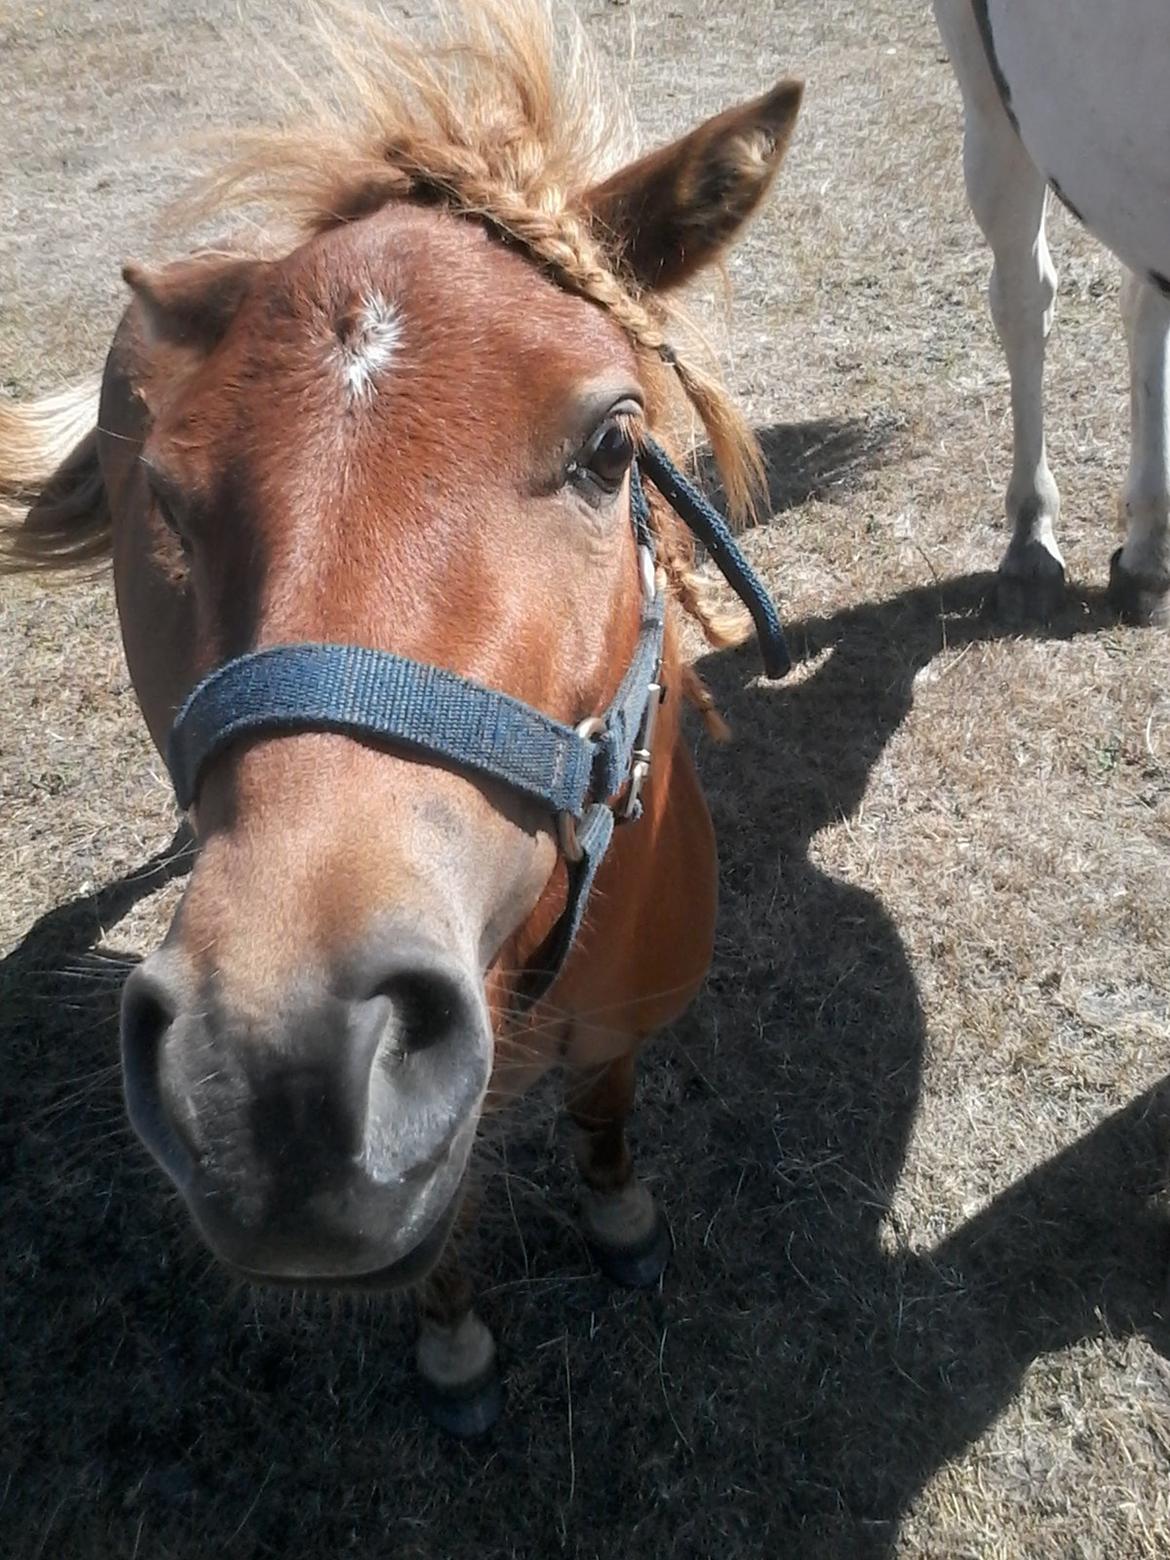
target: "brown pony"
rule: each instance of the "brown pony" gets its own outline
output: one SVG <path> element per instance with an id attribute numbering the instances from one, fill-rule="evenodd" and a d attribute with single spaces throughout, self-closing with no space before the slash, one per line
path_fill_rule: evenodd
<path id="1" fill-rule="evenodd" d="M 221 248 L 154 269 L 125 267 L 131 295 L 100 384 L 0 412 L 3 566 L 54 571 L 111 558 L 127 663 L 152 737 L 161 746 L 183 697 L 207 670 L 248 649 L 308 640 L 366 645 L 452 669 L 573 725 L 612 699 L 638 632 L 640 585 L 630 521 L 629 469 L 642 435 L 690 404 L 706 428 L 733 506 L 746 509 L 760 465 L 750 434 L 718 385 L 667 346 L 668 293 L 718 259 L 766 194 L 793 129 L 802 89 L 789 80 L 649 155 L 607 172 L 597 73 L 579 45 L 558 70 L 551 23 L 536 3 L 467 6 L 459 33 L 439 46 L 407 45 L 367 17 L 343 62 L 353 102 L 301 129 L 236 136 L 234 159 L 202 187 L 200 211 L 262 201 L 296 230 L 277 253 Z M 123 1064 L 130 1115 L 215 1253 L 239 1273 L 266 1282 L 386 1289 L 424 1281 L 418 1362 L 439 1418 L 457 1430 L 481 1429 L 495 1412 L 494 1346 L 448 1244 L 481 1111 L 559 1063 L 578 1134 L 585 1231 L 609 1272 L 631 1283 L 655 1280 L 665 1259 L 662 1216 L 633 1173 L 624 1133 L 639 1046 L 687 1006 L 709 967 L 717 864 L 710 820 L 679 723 L 683 693 L 717 722 L 671 620 L 644 817 L 614 837 L 581 936 L 547 999 L 521 1013 L 514 998 L 565 905 L 566 867 L 547 814 L 500 787 L 427 757 L 320 731 L 236 742 L 206 769 L 192 816 L 199 856 L 166 942 L 129 978 L 122 1003 Z M 651 516 L 674 603 L 718 645 L 730 637 L 694 571 L 689 538 L 657 501 Z"/>

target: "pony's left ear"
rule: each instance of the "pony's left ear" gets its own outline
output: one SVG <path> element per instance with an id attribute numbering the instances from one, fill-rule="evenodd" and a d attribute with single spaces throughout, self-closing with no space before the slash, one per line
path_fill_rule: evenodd
<path id="1" fill-rule="evenodd" d="M 759 206 L 784 158 L 796 121 L 803 92 L 802 82 L 786 78 L 764 95 L 712 117 L 685 136 L 632 163 L 589 192 L 584 202 L 605 243 L 617 250 L 626 269 L 648 290 L 664 290 L 679 286 L 717 258 Z"/>

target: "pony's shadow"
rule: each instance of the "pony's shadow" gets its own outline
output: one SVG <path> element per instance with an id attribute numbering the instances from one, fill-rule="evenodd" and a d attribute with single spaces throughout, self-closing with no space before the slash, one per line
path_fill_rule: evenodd
<path id="1" fill-rule="evenodd" d="M 735 1027 L 740 1056 L 718 1068 L 730 1169 L 696 1175 L 687 1195 L 718 1214 L 727 1275 L 755 1316 L 734 1341 L 734 1350 L 755 1355 L 761 1385 L 744 1405 L 756 1458 L 762 1552 L 880 1556 L 891 1552 L 902 1516 L 932 1474 L 966 1449 L 1007 1405 L 1032 1360 L 1085 1339 L 1143 1334 L 1165 1354 L 1170 1341 L 1163 1301 L 1170 1233 L 1155 1200 L 1166 1170 L 1170 1100 L 1161 1084 L 1011 1187 L 931 1250 L 902 1241 L 890 1212 L 919 1102 L 926 1030 L 915 978 L 897 929 L 877 895 L 831 877 L 809 858 L 817 831 L 857 814 L 876 762 L 909 711 L 915 678 L 941 650 L 995 638 L 1002 632 L 988 610 L 993 576 L 970 576 L 916 589 L 791 628 L 793 655 L 816 669 L 781 685 L 753 681 L 753 649 L 707 657 L 699 667 L 738 736 L 730 749 L 705 749 L 701 765 L 721 840 L 723 942 L 698 1021 L 709 1030 L 721 1021 L 727 1046 L 734 1002 L 753 1007 Z M 1062 638 L 1095 631 L 1116 619 L 1099 593 L 1076 593 L 1045 635 Z M 706 1341 L 718 1357 L 724 1351 L 714 1328 Z"/>
<path id="2" fill-rule="evenodd" d="M 170 842 L 144 863 L 110 883 L 53 908 L 38 919 L 15 948 L 0 964 L 0 988 L 10 999 L 19 998 L 29 982 L 56 975 L 69 960 L 91 954 L 105 934 L 105 930 L 121 921 L 136 905 L 190 870 L 194 857 L 194 842 L 186 822 L 180 824 Z"/>
<path id="3" fill-rule="evenodd" d="M 292 1317 L 246 1326 L 228 1311 L 202 1256 L 174 1257 L 182 1219 L 121 1124 L 109 985 L 85 1024 L 59 972 L 81 965 L 105 927 L 188 864 L 181 836 L 135 873 L 45 915 L 0 968 L 8 1048 L 0 1132 L 7 1254 L 22 1279 L 11 1294 L 7 1459 L 18 1469 L 0 1506 L 17 1554 L 39 1552 L 46 1508 L 68 1509 L 52 1541 L 58 1555 L 92 1554 L 118 1530 L 175 1554 L 202 1553 L 247 1525 L 259 1555 L 308 1541 L 290 1522 L 311 1483 L 321 1553 L 353 1487 L 388 1480 L 385 1445 L 396 1447 L 378 1529 L 415 1555 L 411 1511 L 441 1504 L 449 1513 L 426 1553 L 471 1554 L 466 1532 L 493 1554 L 514 1548 L 518 1512 L 528 1513 L 524 1552 L 569 1551 L 563 1493 L 566 1456 L 574 1467 L 573 1553 L 890 1555 L 902 1517 L 932 1473 L 967 1449 L 1009 1402 L 1031 1361 L 1083 1338 L 1141 1333 L 1166 1348 L 1160 1305 L 1166 1249 L 1149 1200 L 1160 1176 L 1164 1111 L 1152 1090 L 1019 1182 L 928 1252 L 891 1240 L 890 1209 L 918 1106 L 926 1033 L 916 982 L 896 927 L 877 896 L 824 873 L 809 855 L 814 835 L 858 809 L 874 766 L 909 710 L 915 677 L 942 648 L 995 637 L 983 576 L 956 579 L 789 627 L 802 673 L 782 684 L 753 683 L 752 649 L 708 657 L 701 669 L 738 734 L 733 747 L 700 752 L 721 842 L 723 912 L 711 985 L 691 1016 L 650 1054 L 637 1133 L 676 1225 L 676 1261 L 661 1297 L 603 1298 L 567 1221 L 541 1209 L 567 1192 L 569 1174 L 520 1210 L 527 1234 L 486 1253 L 488 1312 L 510 1346 L 513 1403 L 489 1457 L 436 1455 L 415 1426 L 402 1332 L 383 1333 L 376 1395 L 360 1368 L 372 1345 Z M 548 1133 L 518 1117 L 510 1165 L 540 1179 Z M 1076 598 L 1051 634 L 1089 633 L 1111 619 L 1101 600 Z M 117 1115 L 117 1160 L 100 1150 Z M 557 1411 L 573 1374 L 568 1428 Z M 117 1385 L 101 1361 L 119 1358 Z"/>
<path id="4" fill-rule="evenodd" d="M 896 446 L 904 427 L 904 420 L 885 412 L 859 418 L 826 418 L 771 424 L 755 430 L 764 461 L 768 492 L 768 511 L 772 519 L 813 499 L 822 499 L 853 487 L 865 473 L 885 461 Z M 718 468 L 708 451 L 698 454 L 697 469 L 700 482 L 715 504 L 721 507 L 726 503 Z"/>

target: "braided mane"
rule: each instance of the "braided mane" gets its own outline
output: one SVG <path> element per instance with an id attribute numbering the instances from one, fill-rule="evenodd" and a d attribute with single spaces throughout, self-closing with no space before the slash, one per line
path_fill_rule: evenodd
<path id="1" fill-rule="evenodd" d="M 654 412 L 685 398 L 704 426 L 733 515 L 746 516 L 763 481 L 759 446 L 722 384 L 682 356 L 666 334 L 676 310 L 639 289 L 614 242 L 590 216 L 586 194 L 629 155 L 629 133 L 620 107 L 575 19 L 556 26 L 546 0 L 462 0 L 441 14 L 438 39 L 404 35 L 383 16 L 330 4 L 312 16 L 337 75 L 332 99 L 298 84 L 311 112 L 299 124 L 231 133 L 231 154 L 180 204 L 183 215 L 197 219 L 238 206 L 261 207 L 302 237 L 359 219 L 396 200 L 433 203 L 483 224 L 524 253 L 557 284 L 605 309 L 626 333 L 640 357 Z M 705 580 L 695 572 L 691 536 L 663 506 L 654 506 L 662 560 L 681 605 L 716 646 L 743 638 L 744 616 L 713 604 Z"/>

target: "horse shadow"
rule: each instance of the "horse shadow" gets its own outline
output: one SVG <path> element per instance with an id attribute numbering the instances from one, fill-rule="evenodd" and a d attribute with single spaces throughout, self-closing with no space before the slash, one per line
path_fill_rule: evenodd
<path id="1" fill-rule="evenodd" d="M 971 1445 L 1009 1402 L 1033 1360 L 1084 1339 L 1141 1334 L 1168 1351 L 1161 1301 L 1167 1240 L 1152 1201 L 1161 1177 L 1167 1107 L 1159 1089 L 1140 1096 L 926 1251 L 889 1239 L 891 1208 L 919 1103 L 927 1032 L 914 973 L 894 922 L 877 896 L 821 870 L 810 847 L 821 829 L 857 812 L 874 767 L 910 709 L 915 677 L 941 650 L 999 634 L 983 607 L 989 578 L 970 575 L 789 626 L 798 675 L 783 684 L 754 682 L 750 650 L 708 656 L 700 668 L 738 735 L 734 747 L 699 753 L 722 847 L 722 926 L 708 990 L 689 1016 L 647 1056 L 635 1138 L 675 1226 L 676 1260 L 660 1293 L 630 1297 L 604 1289 L 562 1209 L 573 1188 L 570 1169 L 549 1152 L 549 1113 L 514 1111 L 502 1180 L 521 1214 L 503 1239 L 480 1239 L 485 1309 L 505 1345 L 512 1405 L 488 1448 L 438 1448 L 412 1407 L 407 1326 L 391 1309 L 344 1311 L 232 1302 L 122 1122 L 111 984 L 95 978 L 88 1009 L 61 972 L 83 966 L 103 928 L 187 866 L 190 847 L 181 835 L 137 872 L 46 914 L 0 968 L 7 1047 L 0 1152 L 6 1228 L 8 1377 L 0 1520 L 10 1554 L 165 1553 L 337 1553 L 364 1531 L 397 1556 L 561 1554 L 892 1556 L 903 1516 L 932 1475 Z M 1081 595 L 1048 633 L 1091 633 L 1112 618 L 1099 597 Z"/>
<path id="2" fill-rule="evenodd" d="M 818 831 L 856 815 L 882 753 L 909 711 L 916 677 L 939 653 L 1000 636 L 990 605 L 994 576 L 968 576 L 904 592 L 790 629 L 794 658 L 817 669 L 781 685 L 751 680 L 753 650 L 709 656 L 699 667 L 737 736 L 730 749 L 707 748 L 701 765 L 722 849 L 723 922 L 733 928 L 696 1021 L 711 1029 L 733 1001 L 755 1000 L 736 1063 L 719 1070 L 736 1191 L 719 1213 L 728 1277 L 739 1286 L 752 1320 L 740 1327 L 734 1349 L 755 1360 L 761 1385 L 742 1402 L 759 1498 L 753 1531 L 769 1537 L 766 1553 L 881 1557 L 893 1554 L 901 1520 L 932 1475 L 971 1446 L 1010 1402 L 1032 1361 L 1085 1340 L 1140 1335 L 1170 1355 L 1165 1285 L 1170 1229 L 1158 1202 L 1170 1153 L 1170 1097 L 1165 1080 L 1011 1187 L 933 1247 L 900 1241 L 890 1202 L 904 1167 L 920 1096 L 927 1033 L 915 977 L 897 928 L 877 895 L 822 871 L 811 848 Z M 1057 639 L 1092 633 L 1116 620 L 1101 593 L 1080 591 L 1041 633 Z M 689 1196 L 718 1208 L 727 1173 L 698 1174 Z M 717 1329 L 704 1341 L 720 1355 Z"/>
<path id="3" fill-rule="evenodd" d="M 863 417 L 825 418 L 770 424 L 755 430 L 765 467 L 769 517 L 775 518 L 811 500 L 828 498 L 854 487 L 866 472 L 888 460 L 899 446 L 905 427 L 904 419 L 884 411 Z M 700 485 L 718 507 L 725 508 L 726 498 L 715 461 L 708 451 L 700 451 L 696 464 Z"/>

